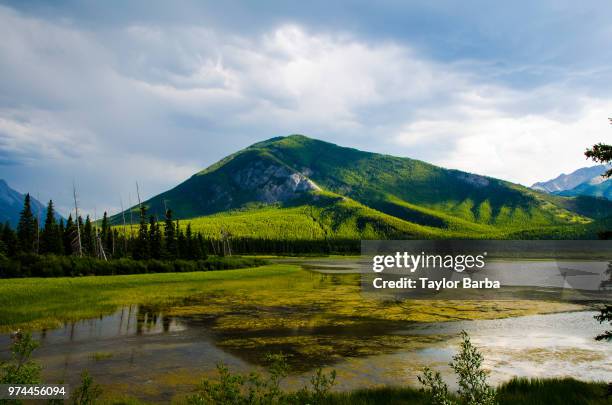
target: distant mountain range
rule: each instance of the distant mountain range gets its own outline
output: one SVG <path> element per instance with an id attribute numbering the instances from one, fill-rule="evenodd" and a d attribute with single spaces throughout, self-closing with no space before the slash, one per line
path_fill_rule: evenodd
<path id="1" fill-rule="evenodd" d="M 173 209 L 175 217 L 190 221 L 194 227 L 206 234 L 218 236 L 220 226 L 236 236 L 284 239 L 318 239 L 337 238 L 360 239 L 417 238 L 451 238 L 591 237 L 604 219 L 612 213 L 612 202 L 588 197 L 565 197 L 541 193 L 520 185 L 489 177 L 439 167 L 414 159 L 377 154 L 344 147 L 299 135 L 268 139 L 237 152 L 194 175 L 174 188 L 144 202 L 149 212 L 162 218 L 166 207 Z M 111 218 L 114 224 L 122 224 L 123 216 L 119 214 Z"/>
<path id="2" fill-rule="evenodd" d="M 20 193 L 9 186 L 5 180 L 0 179 L 0 222 L 2 223 L 9 222 L 13 228 L 18 224 L 20 214 L 23 208 L 25 195 Z M 36 217 L 40 211 L 41 222 L 43 221 L 46 211 L 46 205 L 44 205 L 31 196 L 31 202 L 32 212 Z M 58 220 L 62 218 L 60 215 L 56 214 Z"/>
<path id="3" fill-rule="evenodd" d="M 597 197 L 602 197 L 612 201 L 612 179 L 603 178 L 602 174 L 610 167 L 605 165 L 598 165 L 579 169 L 569 174 L 562 174 L 554 179 L 548 181 L 536 183 L 532 185 L 534 189 L 563 196 L 580 196 L 578 195 Z"/>

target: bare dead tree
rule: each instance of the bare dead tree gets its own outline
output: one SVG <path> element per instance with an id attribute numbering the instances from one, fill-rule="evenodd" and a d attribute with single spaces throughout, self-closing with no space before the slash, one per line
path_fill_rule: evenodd
<path id="1" fill-rule="evenodd" d="M 230 256 L 232 255 L 231 246 L 230 240 L 231 234 L 230 232 L 226 230 L 224 226 L 222 226 L 220 231 L 221 235 L 222 248 L 224 255 Z"/>
<path id="2" fill-rule="evenodd" d="M 80 257 L 83 257 L 82 246 L 80 228 L 79 218 L 78 207 L 76 189 L 74 182 L 73 183 L 73 193 L 75 209 L 75 220 L 77 227 L 77 246 L 78 250 L 77 250 Z"/>

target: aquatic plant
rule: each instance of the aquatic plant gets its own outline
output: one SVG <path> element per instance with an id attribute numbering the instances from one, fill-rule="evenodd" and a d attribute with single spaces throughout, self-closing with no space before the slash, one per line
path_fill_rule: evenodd
<path id="1" fill-rule="evenodd" d="M 113 357 L 113 353 L 107 352 L 95 352 L 91 354 L 91 359 L 95 361 L 100 361 L 112 358 Z"/>
<path id="2" fill-rule="evenodd" d="M 100 385 L 94 383 L 93 379 L 90 375 L 86 369 L 81 375 L 81 382 L 80 386 L 75 389 L 71 394 L 73 401 L 73 405 L 92 405 L 96 403 L 99 398 L 102 394 L 102 389 Z"/>

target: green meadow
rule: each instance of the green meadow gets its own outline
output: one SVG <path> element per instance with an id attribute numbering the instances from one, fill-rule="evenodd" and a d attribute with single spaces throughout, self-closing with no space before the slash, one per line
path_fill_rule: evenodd
<path id="1" fill-rule="evenodd" d="M 98 276 L 47 278 L 27 278 L 5 279 L 0 284 L 0 307 L 4 308 L 0 313 L 0 330 L 5 331 L 21 328 L 32 330 L 36 329 L 57 327 L 64 323 L 109 314 L 123 306 L 152 304 L 159 305 L 166 305 L 188 296 L 198 293 L 207 288 L 234 280 L 258 280 L 268 277 L 276 277 L 291 269 L 287 268 L 281 271 L 275 266 L 265 266 L 255 269 L 246 269 L 217 272 L 166 273 L 129 275 L 121 276 Z"/>

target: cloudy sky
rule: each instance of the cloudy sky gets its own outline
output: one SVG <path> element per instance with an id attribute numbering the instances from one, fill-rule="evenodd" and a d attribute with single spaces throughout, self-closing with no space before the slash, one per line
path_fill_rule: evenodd
<path id="1" fill-rule="evenodd" d="M 588 165 L 581 152 L 595 142 L 612 140 L 607 118 L 612 112 L 612 10 L 606 1 L 408 1 L 301 2 L 273 1 L 131 1 L 0 2 L 0 176 L 21 192 L 29 191 L 42 200 L 53 198 L 64 214 L 69 211 L 72 181 L 76 183 L 83 208 L 93 214 L 135 202 L 135 182 L 139 181 L 142 197 L 150 197 L 173 186 L 226 155 L 255 142 L 275 136 L 299 133 L 351 147 L 425 160 L 443 166 L 498 177 L 527 185 Z"/>

